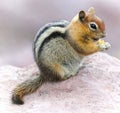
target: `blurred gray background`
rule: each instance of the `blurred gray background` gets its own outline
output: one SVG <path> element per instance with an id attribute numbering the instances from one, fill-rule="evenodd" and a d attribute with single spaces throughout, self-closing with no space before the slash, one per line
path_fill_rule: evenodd
<path id="1" fill-rule="evenodd" d="M 64 19 L 68 20 L 70 21 L 80 10 L 84 10 L 87 11 L 89 7 L 93 6 L 95 8 L 97 15 L 103 19 L 106 25 L 106 30 L 107 34 L 106 41 L 108 41 L 111 43 L 112 47 L 110 50 L 106 51 L 108 53 L 113 56 L 120 58 L 120 30 L 119 32 L 120 26 L 120 1 L 118 0 L 88 0 L 66 0 L 62 1 L 58 0 L 0 0 L 0 66 L 8 64 L 18 66 L 25 66 L 30 64 L 34 62 L 32 50 L 32 44 L 36 33 L 39 29 L 42 26 L 46 23 L 53 21 Z"/>

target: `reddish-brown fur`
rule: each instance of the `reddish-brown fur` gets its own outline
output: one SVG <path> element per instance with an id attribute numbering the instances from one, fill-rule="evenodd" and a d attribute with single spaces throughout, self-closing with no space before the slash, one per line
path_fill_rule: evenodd
<path id="1" fill-rule="evenodd" d="M 86 11 L 85 16 L 83 20 L 85 21 L 80 21 L 79 19 L 79 15 L 76 15 L 71 22 L 71 23 L 68 28 L 69 29 L 68 32 L 69 32 L 68 34 L 70 35 L 70 39 L 69 39 L 71 43 L 78 52 L 84 55 L 88 55 L 95 52 L 100 51 L 100 49 L 96 43 L 100 42 L 98 41 L 98 42 L 93 40 L 94 38 L 98 38 L 98 40 L 102 37 L 105 35 L 105 27 L 104 23 L 101 19 L 91 12 L 87 12 Z M 98 29 L 95 31 L 93 31 L 89 28 L 89 24 L 90 22 L 94 22 L 98 25 Z"/>

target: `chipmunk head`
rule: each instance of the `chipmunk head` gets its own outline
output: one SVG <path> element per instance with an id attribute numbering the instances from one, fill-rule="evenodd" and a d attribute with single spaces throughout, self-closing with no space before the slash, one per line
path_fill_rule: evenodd
<path id="1" fill-rule="evenodd" d="M 72 23 L 71 21 L 72 25 L 71 27 L 73 27 L 75 31 L 74 31 L 76 35 L 77 35 L 84 38 L 86 40 L 91 40 L 95 41 L 99 40 L 99 39 L 104 37 L 106 36 L 105 31 L 105 25 L 103 21 L 97 16 L 95 15 L 95 11 L 93 7 L 89 8 L 87 12 L 83 11 L 83 10 L 79 12 L 79 14 L 73 18 Z"/>
<path id="2" fill-rule="evenodd" d="M 69 34 L 70 34 L 72 42 L 74 42 L 74 45 L 78 48 L 82 49 L 81 45 L 82 46 L 83 44 L 83 52 L 84 50 L 85 46 L 89 45 L 91 45 L 87 47 L 89 48 L 86 47 L 86 51 L 89 50 L 90 47 L 94 46 L 94 45 L 99 39 L 104 37 L 106 36 L 105 31 L 105 25 L 103 21 L 97 16 L 95 15 L 95 11 L 93 7 L 89 8 L 87 12 L 83 11 L 83 10 L 78 13 L 72 20 L 69 26 L 68 25 L 69 29 Z"/>
<path id="3" fill-rule="evenodd" d="M 83 37 L 88 38 L 89 38 L 89 37 L 95 41 L 99 40 L 99 38 L 102 38 L 106 36 L 105 31 L 105 27 L 104 23 L 100 18 L 95 15 L 95 11 L 93 7 L 89 8 L 87 12 L 81 11 L 80 11 L 78 15 L 78 19 L 80 22 L 82 29 L 83 27 L 82 33 L 83 31 L 82 35 L 83 33 Z"/>

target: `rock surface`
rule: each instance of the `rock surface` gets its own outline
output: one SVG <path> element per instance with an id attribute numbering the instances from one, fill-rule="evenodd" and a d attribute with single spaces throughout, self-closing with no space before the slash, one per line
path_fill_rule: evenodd
<path id="1" fill-rule="evenodd" d="M 23 68 L 19 68 L 11 66 L 4 66 L 0 68 L 0 113 L 120 113 L 120 60 L 119 60 L 104 53 L 97 53 L 87 57 L 84 61 L 84 68 L 83 68 L 79 71 L 78 75 L 71 78 L 67 80 L 61 82 L 47 83 L 45 84 L 34 93 L 30 95 L 24 97 L 25 104 L 20 106 L 16 105 L 13 105 L 10 100 L 12 91 L 18 83 L 20 83 L 26 79 L 30 77 L 36 76 L 39 73 L 37 67 L 34 65 Z"/>

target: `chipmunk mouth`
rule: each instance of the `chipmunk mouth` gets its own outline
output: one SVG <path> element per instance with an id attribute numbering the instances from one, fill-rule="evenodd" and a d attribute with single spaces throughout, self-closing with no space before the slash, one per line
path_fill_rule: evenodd
<path id="1" fill-rule="evenodd" d="M 98 41 L 100 38 L 95 37 L 91 39 L 93 39 L 93 41 Z"/>

